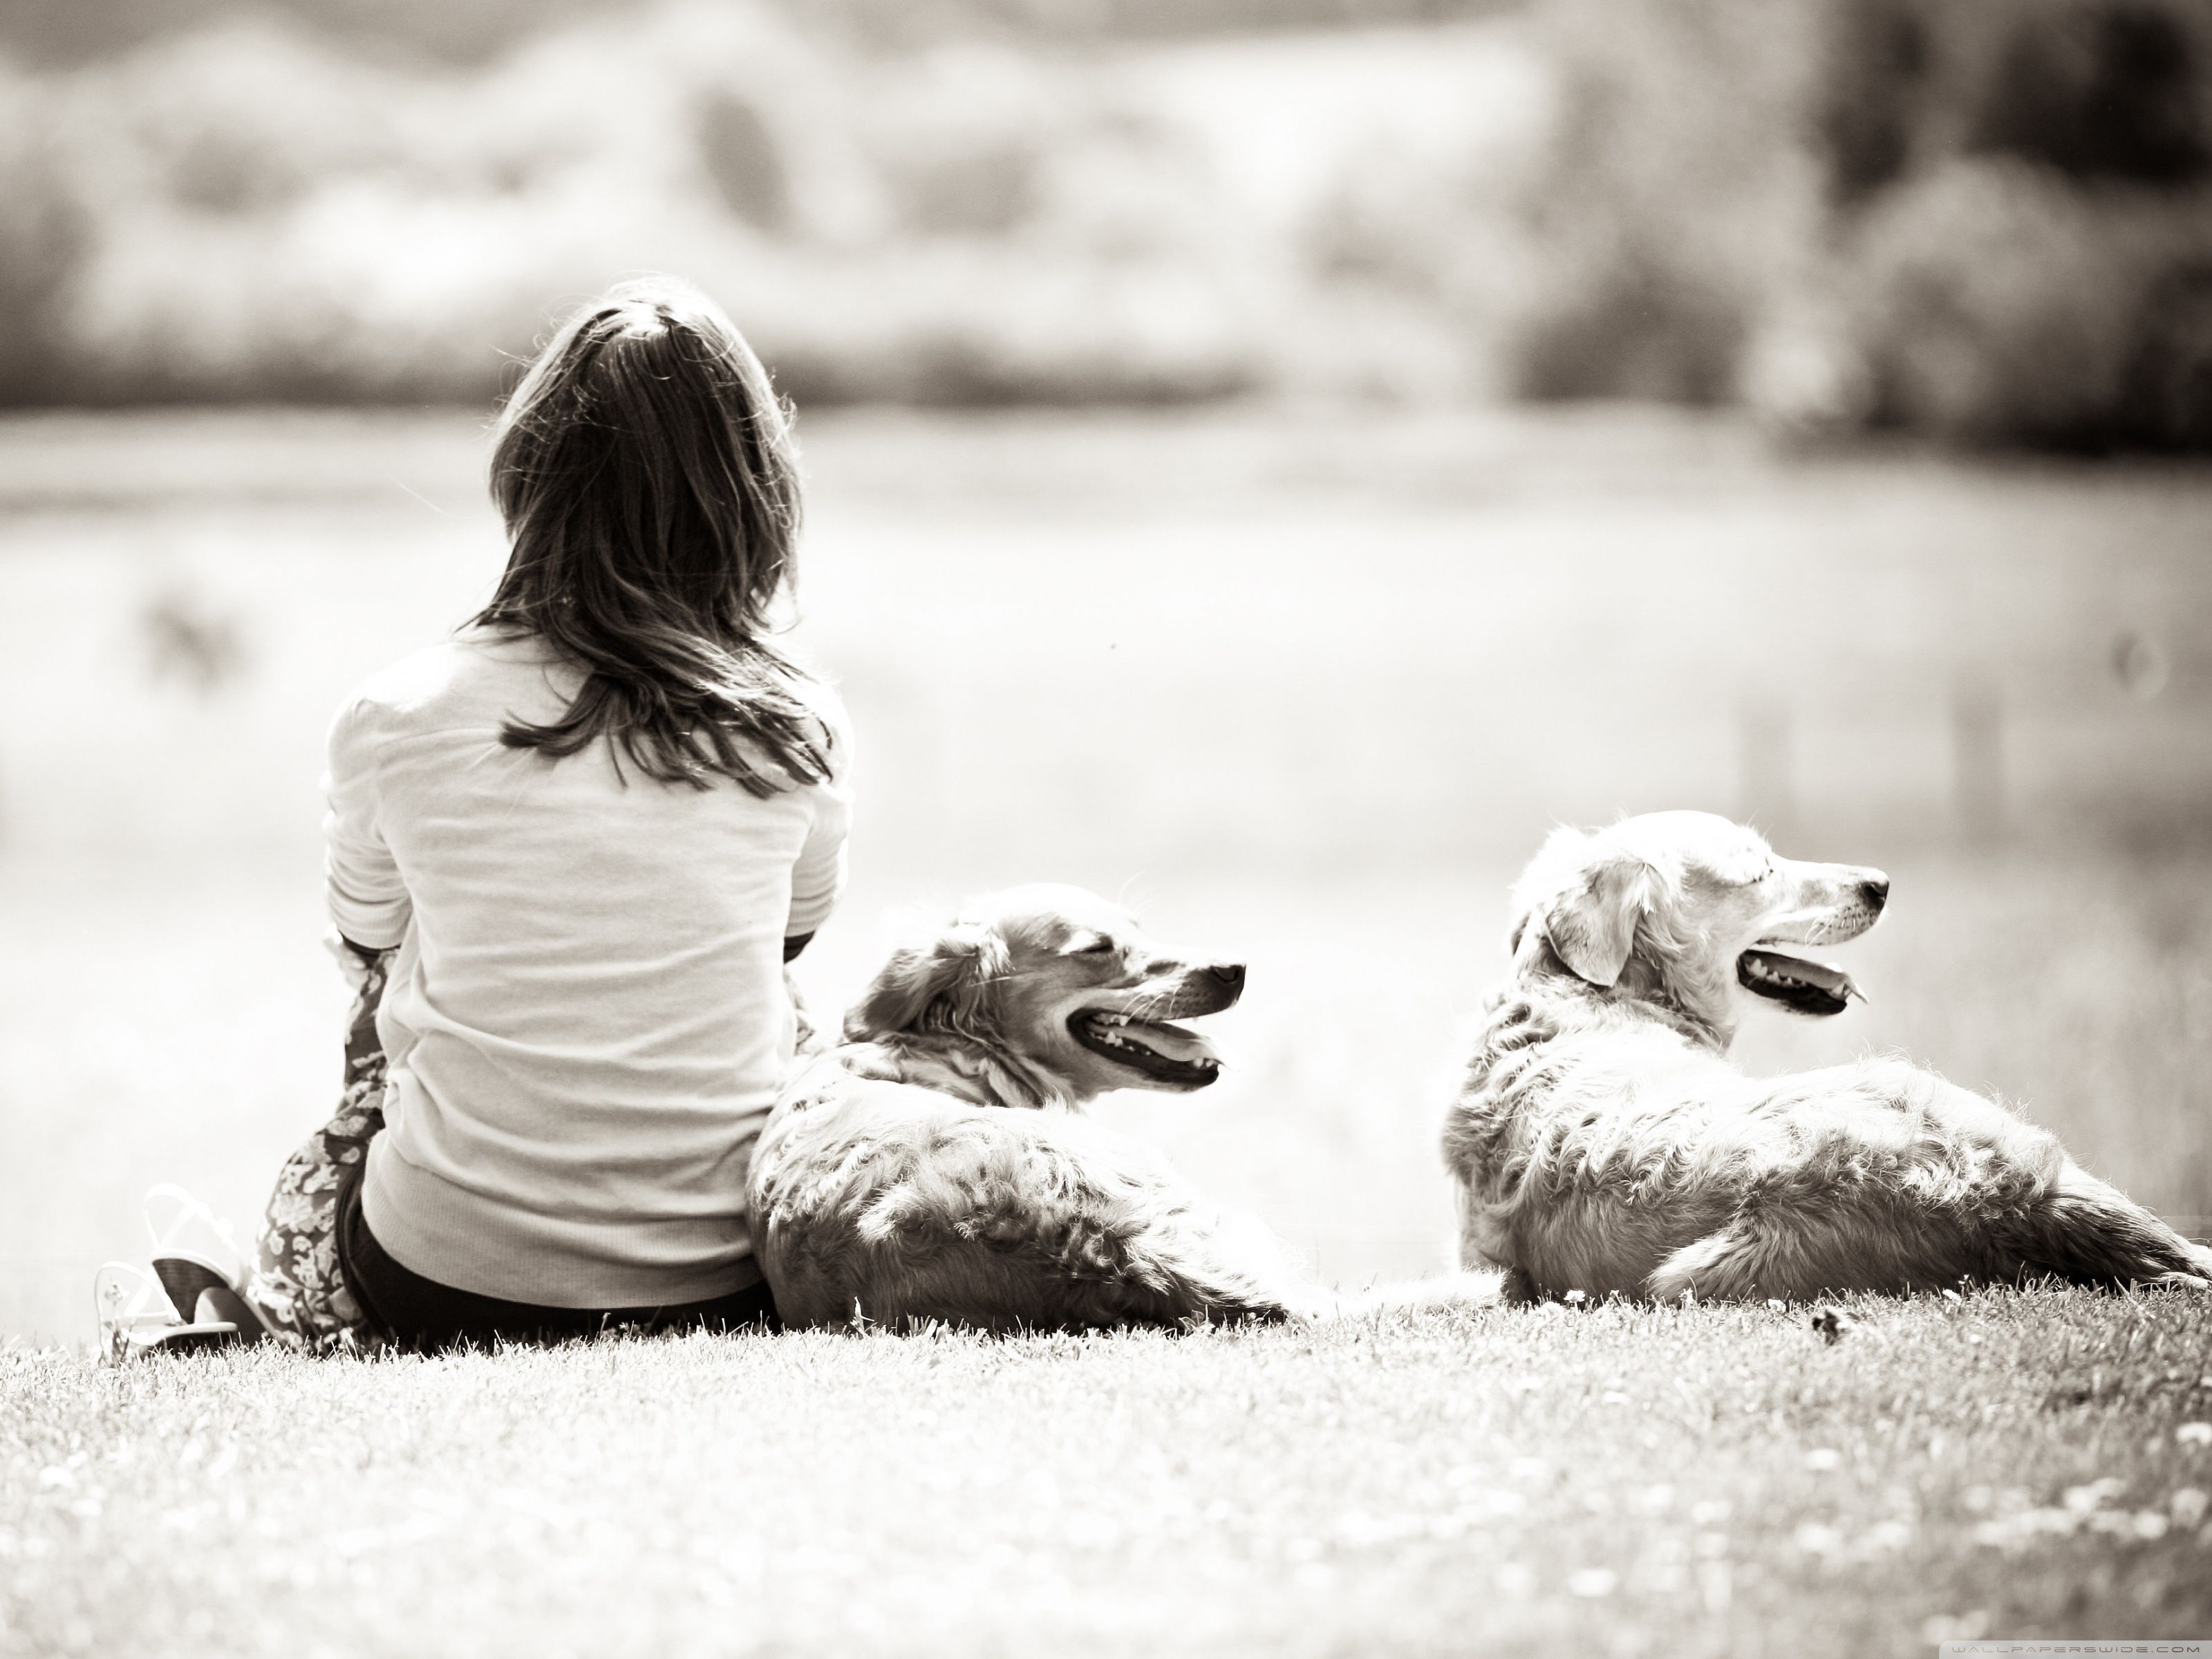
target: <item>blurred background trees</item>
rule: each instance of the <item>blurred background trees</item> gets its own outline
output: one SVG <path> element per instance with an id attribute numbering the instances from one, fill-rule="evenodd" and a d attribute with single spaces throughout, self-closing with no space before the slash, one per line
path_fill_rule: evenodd
<path id="1" fill-rule="evenodd" d="M 682 270 L 724 299 L 799 398 L 945 404 L 1172 402 L 1252 393 L 1427 403 L 1501 397 L 1742 403 L 1791 432 L 1897 427 L 1966 443 L 2212 450 L 2212 0 L 2030 0 L 1975 8 L 1929 0 L 295 0 L 244 10 L 222 0 L 16 0 L 0 23 L 0 399 L 20 404 L 230 400 L 485 401 L 560 304 L 642 267 Z"/>

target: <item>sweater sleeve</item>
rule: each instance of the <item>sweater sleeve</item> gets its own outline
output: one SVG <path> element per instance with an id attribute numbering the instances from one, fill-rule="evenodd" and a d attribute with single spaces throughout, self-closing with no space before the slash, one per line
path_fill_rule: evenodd
<path id="1" fill-rule="evenodd" d="M 828 919 L 846 882 L 846 843 L 852 817 L 851 765 L 852 738 L 842 710 L 833 705 L 824 710 L 823 719 L 830 736 L 830 778 L 809 788 L 813 821 L 793 871 L 791 907 L 784 930 L 787 939 L 811 935 Z"/>
<path id="2" fill-rule="evenodd" d="M 401 943 L 412 910 L 408 893 L 379 825 L 373 705 L 357 699 L 343 707 L 331 729 L 324 787 L 327 807 L 325 821 L 326 895 L 329 911 L 340 934 L 355 944 L 374 949 L 391 948 Z"/>

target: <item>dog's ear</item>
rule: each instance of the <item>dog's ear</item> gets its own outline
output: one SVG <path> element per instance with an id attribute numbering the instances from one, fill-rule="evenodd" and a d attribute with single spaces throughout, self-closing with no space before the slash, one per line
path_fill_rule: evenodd
<path id="1" fill-rule="evenodd" d="M 1589 864 L 1553 898 L 1544 916 L 1544 931 L 1555 952 L 1572 972 L 1591 984 L 1608 988 L 1616 983 L 1632 949 L 1636 929 L 1649 901 L 1650 871 L 1642 860 L 1622 853 L 1610 853 Z"/>
<path id="2" fill-rule="evenodd" d="M 975 1022 L 992 985 L 1006 975 L 1011 965 L 1005 940 L 992 928 L 964 923 L 949 929 L 927 946 L 903 946 L 895 951 L 846 1015 L 842 1031 L 847 1041 L 859 1042 L 931 1025 L 969 1026 Z"/>

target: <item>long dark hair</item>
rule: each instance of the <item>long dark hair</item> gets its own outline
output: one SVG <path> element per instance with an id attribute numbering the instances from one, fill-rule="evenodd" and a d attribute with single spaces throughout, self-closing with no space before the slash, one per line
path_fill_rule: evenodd
<path id="1" fill-rule="evenodd" d="M 501 734 L 503 744 L 563 758 L 605 737 L 647 776 L 705 788 L 726 777 L 759 797 L 829 776 L 829 732 L 806 696 L 814 683 L 769 640 L 771 606 L 790 582 L 801 506 L 790 418 L 760 361 L 723 312 L 689 285 L 657 277 L 622 284 L 566 322 L 530 368 L 506 405 L 496 430 L 489 487 L 511 536 L 511 557 L 492 601 L 474 620 L 479 625 L 538 635 L 585 674 L 563 718 L 542 726 L 510 718 Z"/>

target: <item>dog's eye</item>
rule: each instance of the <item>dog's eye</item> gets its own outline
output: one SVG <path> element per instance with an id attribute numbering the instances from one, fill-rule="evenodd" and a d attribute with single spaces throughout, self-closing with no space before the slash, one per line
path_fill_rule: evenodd
<path id="1" fill-rule="evenodd" d="M 1082 943 L 1071 944 L 1066 949 L 1068 954 L 1100 954 L 1109 953 L 1116 948 L 1113 940 L 1104 935 L 1092 935 Z"/>
<path id="2" fill-rule="evenodd" d="M 1759 887 L 1776 873 L 1775 861 L 1763 854 L 1745 854 L 1686 868 L 1686 875 L 1709 886 L 1730 890 Z"/>

